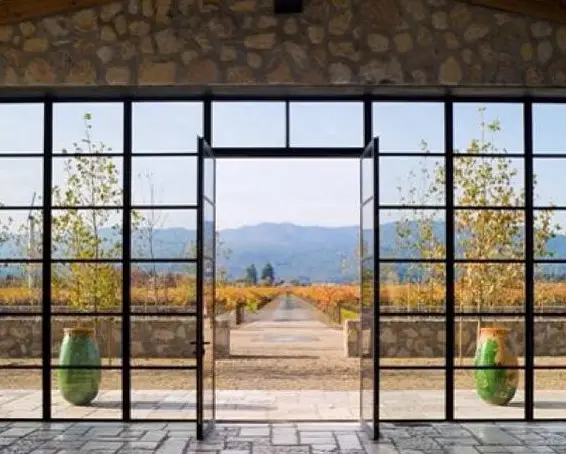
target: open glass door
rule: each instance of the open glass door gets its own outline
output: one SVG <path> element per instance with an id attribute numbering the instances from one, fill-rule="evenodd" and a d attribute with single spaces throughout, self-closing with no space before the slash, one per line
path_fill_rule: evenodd
<path id="1" fill-rule="evenodd" d="M 216 162 L 212 149 L 205 139 L 198 137 L 198 187 L 197 266 L 197 439 L 204 439 L 214 426 L 215 420 L 215 361 L 214 348 L 216 308 L 215 304 L 216 232 L 215 211 L 216 193 Z"/>
<path id="2" fill-rule="evenodd" d="M 376 329 L 379 325 L 378 289 L 379 289 L 377 262 L 379 247 L 379 227 L 377 219 L 378 197 L 378 160 L 379 138 L 374 138 L 365 148 L 360 160 L 360 223 L 359 242 L 360 278 L 360 326 L 358 340 L 360 359 L 360 418 L 363 429 L 367 431 L 371 438 L 375 439 L 379 438 L 379 337 Z"/>

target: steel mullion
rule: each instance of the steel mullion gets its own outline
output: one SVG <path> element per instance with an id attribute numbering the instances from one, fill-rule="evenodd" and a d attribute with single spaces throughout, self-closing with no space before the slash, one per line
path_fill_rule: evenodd
<path id="1" fill-rule="evenodd" d="M 444 135 L 445 157 L 445 196 L 446 204 L 445 227 L 445 242 L 447 263 L 445 269 L 445 309 L 446 313 L 445 324 L 445 362 L 446 366 L 445 377 L 445 418 L 449 421 L 454 420 L 454 346 L 455 332 L 454 328 L 455 316 L 455 235 L 454 226 L 455 212 L 454 189 L 454 130 L 453 103 L 449 101 L 444 104 Z"/>
<path id="2" fill-rule="evenodd" d="M 132 152 L 133 144 L 132 129 L 133 125 L 132 114 L 132 101 L 125 101 L 123 107 L 123 146 L 124 150 L 123 161 L 123 198 L 124 208 L 122 212 L 122 242 L 122 312 L 121 316 L 122 364 L 122 420 L 131 421 L 131 321 L 130 317 L 131 307 L 132 230 Z"/>
<path id="3" fill-rule="evenodd" d="M 138 158 L 170 158 L 187 157 L 191 157 L 196 158 L 199 154 L 195 152 L 133 152 L 131 157 Z"/>
<path id="4" fill-rule="evenodd" d="M 373 285 L 372 324 L 371 337 L 373 341 L 373 391 L 374 396 L 373 411 L 374 440 L 380 439 L 380 341 L 380 285 L 381 285 L 379 264 L 380 250 L 380 187 L 379 183 L 380 167 L 380 142 L 378 137 L 373 137 L 372 144 L 373 184 L 374 205 L 373 216 L 373 252 L 372 256 L 373 278 Z"/>
<path id="5" fill-rule="evenodd" d="M 35 159 L 39 158 L 40 159 L 44 156 L 43 152 L 36 152 L 38 153 L 25 152 L 20 153 L 14 152 L 8 152 L 0 151 L 0 161 L 1 163 L 3 159 Z"/>
<path id="6" fill-rule="evenodd" d="M 203 400 L 204 396 L 203 377 L 204 371 L 203 356 L 202 352 L 204 347 L 203 330 L 203 312 L 204 300 L 203 289 L 204 263 L 203 232 L 204 210 L 203 202 L 204 188 L 204 153 L 206 142 L 204 138 L 199 138 L 199 153 L 197 171 L 197 198 L 199 206 L 197 213 L 197 234 L 196 245 L 197 255 L 196 286 L 197 308 L 196 345 L 196 360 L 197 364 L 196 385 L 196 401 L 197 439 L 203 439 L 204 409 L 203 411 L 204 404 Z"/>
<path id="7" fill-rule="evenodd" d="M 43 192 L 42 225 L 43 234 L 42 243 L 43 264 L 42 269 L 42 374 L 42 420 L 47 421 L 51 420 L 52 392 L 51 373 L 52 351 L 52 329 L 51 318 L 52 290 L 51 286 L 52 282 L 51 270 L 52 264 L 52 198 L 53 174 L 53 103 L 47 99 L 44 103 L 43 135 L 44 147 L 43 170 Z"/>
<path id="8" fill-rule="evenodd" d="M 533 262 L 535 253 L 534 248 L 534 175 L 533 148 L 533 134 L 532 129 L 533 123 L 532 102 L 524 102 L 523 107 L 524 112 L 523 120 L 525 155 L 525 169 L 524 173 L 525 195 L 525 255 L 527 259 L 525 266 L 525 339 L 525 348 L 524 352 L 526 368 L 525 383 L 525 420 L 530 421 L 534 420 L 534 353 L 534 302 L 535 294 L 534 283 L 535 271 Z"/>
<path id="9" fill-rule="evenodd" d="M 54 161 L 71 158 L 75 158 L 84 157 L 88 159 L 92 159 L 105 157 L 112 158 L 123 158 L 123 152 L 109 152 L 107 153 L 54 153 L 53 156 Z"/>

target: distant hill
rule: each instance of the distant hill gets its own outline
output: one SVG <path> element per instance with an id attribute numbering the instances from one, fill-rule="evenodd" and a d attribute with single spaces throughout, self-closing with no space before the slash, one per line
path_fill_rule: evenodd
<path id="1" fill-rule="evenodd" d="M 218 264 L 226 270 L 231 278 L 244 277 L 246 267 L 254 263 L 259 271 L 268 262 L 272 263 L 278 280 L 302 279 L 314 281 L 341 281 L 354 279 L 356 275 L 357 265 L 354 251 L 357 245 L 358 226 L 339 227 L 301 226 L 289 223 L 261 223 L 261 224 L 221 230 L 219 234 L 226 250 L 230 250 L 230 258 L 219 257 Z M 179 228 L 156 230 L 154 237 L 154 257 L 179 257 L 196 238 L 195 231 Z M 381 256 L 414 256 L 415 252 L 407 249 L 400 253 L 395 253 L 398 242 L 395 223 L 388 223 L 380 225 Z M 548 248 L 558 257 L 566 258 L 566 237 L 560 235 L 549 241 Z M 136 237 L 132 243 L 139 256 L 149 258 L 145 240 Z M 566 265 L 553 265 L 544 271 L 566 276 Z M 0 249 L 0 255 L 6 257 L 11 246 L 4 244 Z M 439 222 L 432 227 L 439 233 L 444 229 L 444 224 Z M 403 273 L 407 270 L 400 265 L 396 271 Z M 6 273 L 7 269 L 0 268 L 0 273 Z"/>

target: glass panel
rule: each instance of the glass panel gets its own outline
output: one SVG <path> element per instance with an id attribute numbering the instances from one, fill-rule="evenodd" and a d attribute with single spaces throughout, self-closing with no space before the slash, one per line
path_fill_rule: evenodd
<path id="1" fill-rule="evenodd" d="M 215 239 L 214 226 L 214 206 L 207 201 L 204 201 L 204 245 L 203 243 L 204 256 L 209 258 L 213 258 L 214 254 L 214 245 Z"/>
<path id="2" fill-rule="evenodd" d="M 2 184 L 0 187 L 0 205 L 11 206 L 41 206 L 41 200 L 43 193 L 43 158 L 2 158 L 0 150 L 0 180 Z"/>
<path id="3" fill-rule="evenodd" d="M 123 192 L 122 188 L 123 174 L 123 167 L 122 158 L 77 156 L 66 158 L 56 157 L 53 161 L 53 207 L 64 206 L 70 207 L 81 206 L 119 206 L 123 204 Z"/>
<path id="4" fill-rule="evenodd" d="M 534 360 L 536 366 L 566 366 L 566 336 L 564 336 L 566 325 L 566 319 L 562 318 L 556 318 L 549 314 L 548 316 L 535 318 L 534 331 Z"/>
<path id="5" fill-rule="evenodd" d="M 131 316 L 131 365 L 136 366 L 184 366 L 196 366 L 196 350 L 194 342 L 196 341 L 196 317 L 166 315 L 162 316 Z"/>
<path id="6" fill-rule="evenodd" d="M 290 145 L 294 147 L 365 147 L 363 128 L 363 103 L 359 102 L 290 102 Z"/>
<path id="7" fill-rule="evenodd" d="M 360 406 L 361 420 L 369 424 L 373 424 L 374 420 L 374 356 L 373 345 L 374 327 L 373 323 L 374 301 L 374 260 L 373 257 L 362 261 L 361 291 L 360 306 L 360 338 L 357 343 L 360 354 L 361 405 Z"/>
<path id="8" fill-rule="evenodd" d="M 519 263 L 486 263 L 457 264 L 455 268 L 455 294 L 456 313 L 467 312 L 520 313 L 524 311 L 524 265 Z"/>
<path id="9" fill-rule="evenodd" d="M 75 312 L 79 314 L 83 312 L 117 312 L 121 311 L 122 293 L 122 266 L 114 263 L 78 263 L 58 263 L 52 265 L 52 311 L 57 312 Z"/>
<path id="10" fill-rule="evenodd" d="M 361 256 L 360 258 L 373 256 L 375 246 L 374 241 L 374 199 L 368 201 L 362 208 L 362 246 Z M 356 244 L 355 249 L 359 251 L 360 245 Z"/>
<path id="11" fill-rule="evenodd" d="M 456 259 L 480 260 L 488 260 L 500 259 L 511 260 L 523 259 L 524 255 L 524 242 L 522 236 L 524 229 L 524 210 L 509 210 L 461 209 L 455 211 L 455 237 Z"/>
<path id="12" fill-rule="evenodd" d="M 27 418 L 42 419 L 42 372 L 39 370 L 20 370 L 0 369 L 0 388 L 3 392 L 0 401 L 0 418 L 7 419 Z"/>
<path id="13" fill-rule="evenodd" d="M 216 320 L 214 282 L 214 261 L 208 260 L 204 260 L 203 304 L 204 314 L 203 326 L 204 347 L 203 370 L 203 395 L 204 421 L 215 420 L 215 353 L 216 346 L 215 334 Z"/>
<path id="14" fill-rule="evenodd" d="M 244 148 L 263 147 L 285 147 L 286 122 L 285 103 L 281 102 L 212 102 L 212 109 L 213 134 L 212 141 L 213 147 L 240 147 Z"/>
<path id="15" fill-rule="evenodd" d="M 89 376 L 100 373 L 100 382 L 97 395 L 90 405 L 75 405 L 66 400 L 63 396 L 59 377 L 61 370 L 52 370 L 52 417 L 55 419 L 68 419 L 70 418 L 80 420 L 102 419 L 119 420 L 123 418 L 122 405 L 121 370 L 81 369 L 73 369 L 74 377 L 79 376 L 81 380 L 89 379 Z M 87 447 L 82 440 L 77 449 Z M 48 445 L 43 444 L 41 448 L 47 448 Z M 108 442 L 105 442 L 106 446 L 104 449 L 108 449 Z M 57 440 L 58 444 L 59 448 L 61 441 Z"/>
<path id="16" fill-rule="evenodd" d="M 7 311 L 14 312 L 36 312 L 41 311 L 42 299 L 42 264 L 28 263 L 2 263 L 0 260 L 0 313 Z"/>
<path id="17" fill-rule="evenodd" d="M 440 420 L 444 418 L 445 400 L 445 373 L 441 370 L 405 369 L 401 370 L 380 370 L 380 420 Z M 406 449 L 422 449 L 422 440 L 415 439 L 412 447 L 409 440 L 402 445 Z"/>
<path id="18" fill-rule="evenodd" d="M 99 153 L 123 153 L 123 103 L 55 103 L 53 107 L 53 152 L 56 154 L 65 152 L 70 153 L 92 154 Z"/>
<path id="19" fill-rule="evenodd" d="M 564 412 L 566 408 L 566 391 L 562 385 L 566 380 L 566 369 L 538 370 L 534 371 L 534 419 L 547 419 L 559 420 L 564 418 Z"/>
<path id="20" fill-rule="evenodd" d="M 2 133 L 0 136 L 0 154 L 13 153 L 43 153 L 44 145 L 44 133 L 43 122 L 44 104 L 22 104 L 2 103 L 0 106 L 0 118 L 2 118 Z M 22 125 L 25 125 L 25 133 L 22 133 Z M 6 181 L 2 178 L 2 182 Z"/>
<path id="21" fill-rule="evenodd" d="M 533 159 L 535 180 L 534 189 L 534 201 L 535 207 L 543 207 L 566 206 L 566 197 L 564 189 L 562 186 L 564 183 L 564 176 L 566 173 L 566 158 L 557 158 L 553 159 L 545 158 Z"/>
<path id="22" fill-rule="evenodd" d="M 535 103 L 533 106 L 533 145 L 535 154 L 566 154 L 566 135 L 563 133 L 564 129 L 564 118 L 566 118 L 566 104 L 539 104 Z"/>
<path id="23" fill-rule="evenodd" d="M 133 104 L 132 121 L 133 153 L 197 153 L 197 137 L 203 135 L 203 108 L 201 102 L 138 102 Z"/>
<path id="24" fill-rule="evenodd" d="M 566 264 L 562 263 L 551 264 L 539 264 L 535 265 L 535 278 L 534 282 L 535 300 L 535 312 L 540 313 L 566 313 L 566 291 L 565 280 Z"/>
<path id="25" fill-rule="evenodd" d="M 137 420 L 152 419 L 167 420 L 176 419 L 196 421 L 196 372 L 191 370 L 161 370 L 131 370 L 131 397 L 132 407 L 131 412 L 132 418 Z M 195 423 L 185 426 L 178 424 L 174 425 L 184 436 L 188 436 L 195 431 Z"/>
<path id="26" fill-rule="evenodd" d="M 7 366 L 14 366 L 31 365 L 40 366 L 42 363 L 42 326 L 41 317 L 19 317 L 2 316 L 0 319 L 0 331 L 2 334 L 2 347 L 0 350 L 0 368 Z"/>
<path id="27" fill-rule="evenodd" d="M 535 241 L 534 246 L 535 250 L 534 259 L 543 259 L 566 260 L 566 211 L 548 209 L 550 210 L 534 210 L 534 227 Z M 550 267 L 545 271 L 558 273 L 560 270 L 564 271 L 565 266 L 557 264 Z"/>
<path id="28" fill-rule="evenodd" d="M 524 371 L 519 369 L 491 369 L 477 370 L 456 370 L 454 380 L 455 391 L 454 396 L 454 413 L 455 419 L 465 419 L 474 420 L 479 419 L 493 421 L 504 419 L 523 419 L 525 414 L 524 401 Z M 512 400 L 506 405 L 494 405 L 482 399 L 477 395 L 475 374 L 479 383 L 485 383 L 486 378 L 497 385 L 493 386 L 498 392 L 495 396 L 499 395 L 508 396 L 513 395 Z M 487 397 L 491 398 L 495 393 L 486 392 Z M 515 394 L 511 391 L 516 388 Z"/>
<path id="29" fill-rule="evenodd" d="M 137 263 L 132 264 L 131 291 L 132 296 L 131 307 L 132 312 L 169 312 L 192 313 L 196 312 L 196 265 L 191 263 Z"/>
<path id="30" fill-rule="evenodd" d="M 121 231 L 122 227 L 122 211 L 118 209 L 67 209 L 63 210 L 53 210 L 52 217 L 52 251 L 54 259 L 67 259 L 100 260 L 117 259 L 121 257 L 123 244 Z"/>
<path id="31" fill-rule="evenodd" d="M 361 201 L 362 203 L 368 200 L 369 198 L 374 196 L 374 161 L 373 157 L 378 151 L 372 149 L 370 154 L 364 156 L 361 160 L 361 185 L 362 183 L 361 192 Z"/>
<path id="32" fill-rule="evenodd" d="M 384 258 L 433 260 L 444 259 L 446 254 L 445 241 L 445 211 L 428 209 L 406 209 L 402 210 L 380 210 L 380 256 Z"/>
<path id="33" fill-rule="evenodd" d="M 465 103 L 455 103 L 453 115 L 455 152 L 479 154 L 524 153 L 523 128 L 523 105 L 519 103 L 514 104 L 508 103 L 489 103 L 485 104 Z"/>
<path id="34" fill-rule="evenodd" d="M 436 313 L 445 311 L 445 263 L 438 263 L 407 262 L 403 263 L 380 263 L 380 313 L 395 312 L 409 312 Z"/>
<path id="35" fill-rule="evenodd" d="M 2 210 L 0 207 L 0 259 L 21 259 L 25 260 L 38 259 L 42 258 L 42 211 L 37 209 L 13 210 Z M 0 268 L 0 276 L 3 274 Z"/>
<path id="36" fill-rule="evenodd" d="M 503 158 L 458 156 L 454 160 L 454 202 L 456 206 L 490 207 L 495 206 L 524 206 L 524 160 Z"/>
<path id="37" fill-rule="evenodd" d="M 387 102 L 373 104 L 373 136 L 379 136 L 381 152 L 388 153 L 407 153 L 424 152 L 443 153 L 445 148 L 444 143 L 444 103 L 436 103 Z M 408 129 L 407 125 L 412 125 Z"/>
<path id="38" fill-rule="evenodd" d="M 379 177 L 380 191 L 380 203 L 394 205 L 441 205 L 445 203 L 444 169 L 444 158 L 421 157 L 417 158 L 411 157 L 380 157 L 380 173 Z"/>
<path id="39" fill-rule="evenodd" d="M 197 213 L 196 209 L 186 210 L 143 209 L 134 211 L 134 223 L 132 230 L 132 259 L 196 259 L 196 235 Z"/>
<path id="40" fill-rule="evenodd" d="M 193 156 L 189 157 L 143 157 L 139 156 L 133 159 L 132 166 L 133 179 L 132 184 L 132 204 L 145 206 L 152 205 L 196 205 L 197 199 L 197 158 Z"/>
<path id="41" fill-rule="evenodd" d="M 52 326 L 52 365 L 63 364 L 60 357 L 65 330 L 70 329 L 89 329 L 93 331 L 89 336 L 90 342 L 95 342 L 98 347 L 100 364 L 96 365 L 96 358 L 87 357 L 89 363 L 84 366 L 102 366 L 106 367 L 119 366 L 122 364 L 121 316 L 106 316 L 84 315 L 77 314 L 77 316 L 52 316 L 51 320 Z M 63 352 L 68 354 L 68 351 Z"/>
<path id="42" fill-rule="evenodd" d="M 410 367 L 419 366 L 441 366 L 445 364 L 445 349 L 446 341 L 444 317 L 425 316 L 413 317 L 394 317 L 381 314 L 379 326 L 380 342 L 380 366 L 391 366 Z"/>

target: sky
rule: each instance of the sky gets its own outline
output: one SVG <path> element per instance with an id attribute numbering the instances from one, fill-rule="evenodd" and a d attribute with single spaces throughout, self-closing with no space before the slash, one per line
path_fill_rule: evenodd
<path id="1" fill-rule="evenodd" d="M 291 222 L 302 225 L 344 226 L 357 224 L 359 217 L 359 163 L 357 159 L 316 159 L 293 160 L 271 159 L 225 159 L 217 161 L 217 226 L 221 229 L 266 222 Z M 160 152 L 197 152 L 197 135 L 202 134 L 202 104 L 194 103 L 135 103 L 134 108 L 133 144 L 135 153 Z M 442 152 L 444 147 L 443 105 L 439 103 L 375 103 L 373 109 L 373 134 L 379 136 L 381 151 L 417 153 L 424 138 L 431 152 Z M 306 147 L 363 147 L 363 112 L 361 103 L 292 103 L 290 114 L 290 145 Z M 247 147 L 262 146 L 285 146 L 285 103 L 217 103 L 213 105 L 213 146 Z M 151 175 L 156 204 L 196 204 L 196 159 L 192 157 L 151 157 L 135 156 L 134 161 L 133 203 L 150 203 L 147 175 Z M 72 151 L 74 143 L 84 136 L 83 113 L 92 113 L 92 136 L 118 153 L 122 151 L 122 106 L 118 103 L 63 103 L 54 105 L 53 153 L 60 154 L 64 148 Z M 43 112 L 40 104 L 10 105 L 0 105 L 0 153 L 41 153 L 43 148 Z M 0 157 L 0 202 L 9 205 L 30 205 L 34 192 L 41 194 L 42 157 L 13 159 Z M 534 137 L 535 153 L 566 153 L 566 105 L 534 105 Z M 522 106 L 518 104 L 486 104 L 485 119 L 500 121 L 502 130 L 495 140 L 497 146 L 514 153 L 523 152 Z M 566 159 L 535 159 L 538 180 L 536 203 L 566 205 L 566 191 L 560 186 L 566 174 Z M 422 167 L 422 158 L 382 157 L 380 181 L 381 203 L 393 204 L 400 202 L 398 186 L 407 186 L 410 170 Z M 479 104 L 461 103 L 454 106 L 455 143 L 456 149 L 465 149 L 470 140 L 480 136 Z M 197 220 L 192 212 L 168 212 L 164 218 L 167 226 L 188 226 Z M 64 183 L 63 159 L 54 159 L 54 184 Z M 513 163 L 518 171 L 517 186 L 522 186 L 522 159 Z M 426 158 L 428 167 L 440 158 Z M 115 163 L 121 171 L 120 157 Z"/>

